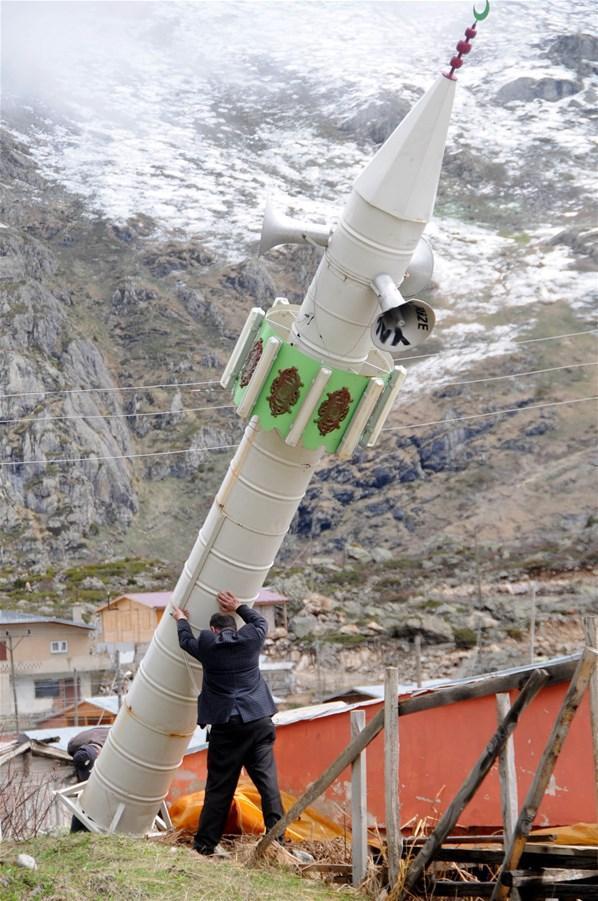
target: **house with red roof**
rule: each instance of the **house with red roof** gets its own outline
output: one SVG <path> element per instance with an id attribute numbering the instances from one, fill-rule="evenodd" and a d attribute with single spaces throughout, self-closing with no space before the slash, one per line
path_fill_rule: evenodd
<path id="1" fill-rule="evenodd" d="M 119 596 L 97 609 L 98 621 L 98 641 L 109 651 L 129 649 L 133 646 L 146 646 L 151 640 L 154 632 L 171 600 L 173 592 L 127 593 Z M 266 619 L 271 630 L 275 627 L 278 610 L 282 619 L 286 625 L 286 610 L 287 598 L 271 588 L 262 588 L 255 601 L 255 606 Z"/>

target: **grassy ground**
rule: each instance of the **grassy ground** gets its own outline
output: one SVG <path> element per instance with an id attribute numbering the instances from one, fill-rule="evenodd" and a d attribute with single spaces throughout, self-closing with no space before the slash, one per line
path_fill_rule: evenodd
<path id="1" fill-rule="evenodd" d="M 236 862 L 201 858 L 187 847 L 119 836 L 94 836 L 87 834 L 50 838 L 46 837 L 18 843 L 5 842 L 0 845 L 0 897 L 9 901 L 37 898 L 46 901 L 94 901 L 99 898 L 105 901 L 137 901 L 141 899 L 226 901 L 281 901 L 286 898 L 309 899 L 355 899 L 361 896 L 349 889 L 337 889 L 312 880 L 304 879 L 281 867 L 250 869 Z M 35 858 L 39 869 L 32 871 L 17 866 L 15 862 L 19 853 L 27 853 Z"/>

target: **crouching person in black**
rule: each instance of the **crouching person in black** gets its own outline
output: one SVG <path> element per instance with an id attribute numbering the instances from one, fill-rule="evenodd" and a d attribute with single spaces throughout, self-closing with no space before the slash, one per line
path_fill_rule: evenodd
<path id="1" fill-rule="evenodd" d="M 77 782 L 87 781 L 97 758 L 106 741 L 110 728 L 101 726 L 85 730 L 75 735 L 68 743 L 67 750 L 73 759 Z M 72 816 L 70 832 L 87 831 L 86 827 L 77 817 Z"/>
<path id="2" fill-rule="evenodd" d="M 211 616 L 209 629 L 201 630 L 195 639 L 189 624 L 187 611 L 174 607 L 172 614 L 176 620 L 180 647 L 200 662 L 203 668 L 203 685 L 198 700 L 198 724 L 211 726 L 208 750 L 205 798 L 194 843 L 195 850 L 204 855 L 213 855 L 222 835 L 241 771 L 244 766 L 260 793 L 266 830 L 270 829 L 283 815 L 273 750 L 275 729 L 271 718 L 276 709 L 271 693 L 259 670 L 259 655 L 267 633 L 267 622 L 262 616 L 228 592 L 220 592 L 217 597 L 221 612 Z M 234 615 L 235 611 L 246 624 L 237 630 Z"/>

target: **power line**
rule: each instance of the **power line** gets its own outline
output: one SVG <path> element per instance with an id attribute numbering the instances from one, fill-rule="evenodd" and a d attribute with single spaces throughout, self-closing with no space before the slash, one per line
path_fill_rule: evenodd
<path id="1" fill-rule="evenodd" d="M 427 358 L 445 354 L 453 352 L 457 350 L 469 350 L 486 346 L 491 346 L 497 343 L 501 340 L 510 340 L 516 344 L 524 344 L 537 342 L 550 341 L 562 338 L 574 337 L 582 335 L 595 333 L 598 329 L 593 328 L 591 329 L 570 333 L 564 333 L 557 335 L 526 339 L 508 339 L 508 335 L 503 338 L 498 338 L 493 341 L 483 342 L 479 342 L 476 344 L 465 344 L 430 353 L 411 356 L 401 358 L 403 362 Z M 501 356 L 509 352 L 505 351 Z"/>
<path id="2" fill-rule="evenodd" d="M 220 379 L 212 380 L 181 382 L 126 386 L 110 388 L 60 389 L 44 391 L 16 393 L 0 394 L 0 400 L 15 398 L 57 396 L 85 393 L 111 393 L 125 391 L 176 388 L 215 385 L 220 385 Z M 595 333 L 598 329 L 595 328 L 576 332 L 528 339 L 510 339 L 516 344 L 522 344 L 546 341 Z M 405 361 L 416 360 L 448 353 L 458 350 L 469 350 L 473 347 L 470 343 L 427 354 L 401 358 Z M 502 339 L 473 345 L 477 347 L 491 345 Z M 509 352 L 505 351 L 502 356 Z"/>
<path id="3" fill-rule="evenodd" d="M 148 411 L 128 413 L 102 414 L 72 414 L 57 416 L 20 417 L 18 418 L 0 419 L 0 425 L 28 422 L 40 423 L 71 420 L 98 420 L 123 418 L 144 417 L 148 416 L 155 417 L 228 409 L 233 409 L 235 404 L 212 405 L 195 408 L 182 408 L 178 410 L 160 411 Z M 439 388 L 488 382 L 513 378 L 547 373 L 562 370 L 597 366 L 598 362 L 590 362 L 588 363 L 576 363 L 536 370 L 524 371 L 502 375 L 461 381 L 430 383 L 429 388 Z"/>
<path id="4" fill-rule="evenodd" d="M 34 465 L 49 465 L 63 463 L 95 462 L 110 460 L 144 458 L 183 454 L 194 452 L 198 453 L 226 449 L 238 448 L 239 444 L 227 444 L 200 448 L 194 447 L 165 451 L 116 455 L 97 456 L 55 459 L 6 461 L 0 462 L 0 467 L 9 466 Z M 522 407 L 512 408 L 477 414 L 472 414 L 440 420 L 421 423 L 414 423 L 402 426 L 385 428 L 383 432 L 425 427 L 433 425 L 439 425 L 485 417 L 519 413 L 534 409 L 580 403 L 598 399 L 598 395 L 561 401 L 532 404 Z"/>
<path id="5" fill-rule="evenodd" d="M 144 385 L 124 386 L 112 388 L 103 388 L 67 389 L 5 394 L 0 395 L 0 400 L 7 399 L 38 396 L 42 397 L 58 395 L 64 395 L 88 393 L 114 392 L 138 390 L 145 390 L 161 388 L 177 388 L 193 386 L 203 386 L 215 384 L 220 384 L 220 379 L 212 380 L 168 383 Z"/>
<path id="6" fill-rule="evenodd" d="M 530 404 L 524 407 L 509 408 L 491 412 L 477 414 L 473 414 L 420 423 L 415 423 L 402 426 L 390 427 L 382 429 L 383 432 L 394 431 L 438 425 L 492 416 L 496 416 L 514 413 L 518 413 L 533 409 L 585 402 L 592 400 L 598 400 L 598 395 L 562 401 L 550 402 L 543 402 L 534 404 Z"/>
<path id="7" fill-rule="evenodd" d="M 541 369 L 537 370 L 523 371 L 497 376 L 451 382 L 430 383 L 429 387 L 433 388 L 438 387 L 446 387 L 479 383 L 488 382 L 512 378 L 547 373 L 567 369 L 583 368 L 584 367 L 597 366 L 598 362 L 591 362 L 587 363 L 577 363 Z"/>
<path id="8" fill-rule="evenodd" d="M 195 408 L 182 408 L 178 410 L 160 411 L 153 412 L 149 411 L 129 413 L 101 414 L 71 414 L 62 416 L 36 417 L 30 417 L 10 419 L 0 419 L 0 425 L 4 424 L 26 422 L 34 422 L 42 424 L 46 422 L 68 420 L 82 420 L 128 418 L 151 416 L 156 417 L 170 415 L 175 415 L 199 412 L 234 408 L 235 404 L 229 404 L 225 405 L 212 405 Z"/>
<path id="9" fill-rule="evenodd" d="M 163 456 L 185 454 L 193 452 L 200 453 L 206 451 L 213 451 L 234 448 L 238 448 L 238 444 L 210 446 L 203 448 L 193 447 L 175 450 L 154 452 L 137 453 L 117 455 L 108 455 L 38 460 L 0 461 L 0 466 L 43 465 L 48 465 L 68 463 L 78 463 L 82 462 L 95 463 L 102 461 L 126 459 L 131 459 Z"/>

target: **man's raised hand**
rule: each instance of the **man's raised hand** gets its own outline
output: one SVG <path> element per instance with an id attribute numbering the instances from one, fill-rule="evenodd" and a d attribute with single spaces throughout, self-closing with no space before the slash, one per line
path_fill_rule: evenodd
<path id="1" fill-rule="evenodd" d="M 217 599 L 218 603 L 222 612 L 227 613 L 234 613 L 241 604 L 241 602 L 233 593 L 226 591 L 218 592 Z"/>
<path id="2" fill-rule="evenodd" d="M 173 605 L 171 612 L 171 614 L 177 622 L 182 619 L 188 619 L 189 617 L 188 611 Z"/>

